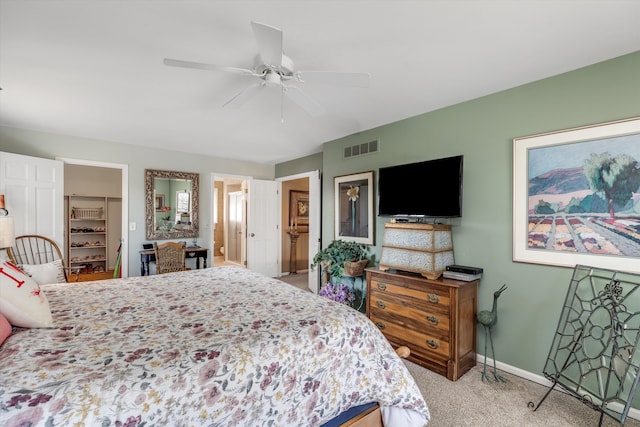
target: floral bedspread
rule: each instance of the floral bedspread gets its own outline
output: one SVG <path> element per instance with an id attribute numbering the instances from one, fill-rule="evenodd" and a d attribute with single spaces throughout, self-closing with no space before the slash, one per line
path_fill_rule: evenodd
<path id="1" fill-rule="evenodd" d="M 26 425 L 181 426 L 318 426 L 350 407 L 374 401 L 415 411 L 428 420 L 429 412 L 418 388 L 402 362 L 375 326 L 362 314 L 350 308 L 281 282 L 237 267 L 221 267 L 152 276 L 73 284 L 42 285 L 42 289 L 49 300 L 55 324 L 54 329 L 21 329 L 0 346 L 0 426 Z"/>

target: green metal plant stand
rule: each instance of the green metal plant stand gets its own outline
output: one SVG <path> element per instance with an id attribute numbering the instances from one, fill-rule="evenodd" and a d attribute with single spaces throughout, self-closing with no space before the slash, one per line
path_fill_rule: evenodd
<path id="1" fill-rule="evenodd" d="M 600 413 L 600 426 L 605 414 L 623 424 L 627 416 L 638 385 L 640 365 L 640 355 L 637 349 L 640 337 L 640 275 L 636 274 L 577 265 L 574 270 L 557 328 L 543 372 L 553 384 L 537 405 L 529 401 L 529 407 L 536 411 L 557 384 L 570 394 Z"/>

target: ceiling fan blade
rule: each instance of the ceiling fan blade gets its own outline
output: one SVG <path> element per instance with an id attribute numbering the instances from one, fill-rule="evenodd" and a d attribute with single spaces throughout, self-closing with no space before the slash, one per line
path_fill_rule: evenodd
<path id="1" fill-rule="evenodd" d="M 302 90 L 295 86 L 283 86 L 284 92 L 286 96 L 306 111 L 310 115 L 315 117 L 321 115 L 325 112 L 324 107 L 305 93 Z"/>
<path id="2" fill-rule="evenodd" d="M 282 63 L 283 47 L 283 35 L 280 29 L 264 24 L 252 21 L 251 23 L 255 39 L 257 43 L 260 56 L 263 62 L 268 66 L 280 67 Z"/>
<path id="3" fill-rule="evenodd" d="M 243 105 L 249 100 L 257 95 L 261 89 L 265 86 L 263 82 L 258 82 L 249 86 L 237 94 L 225 103 L 224 102 L 223 107 L 227 107 L 237 108 Z"/>
<path id="4" fill-rule="evenodd" d="M 205 70 L 210 71 L 222 71 L 245 75 L 256 75 L 253 70 L 231 67 L 221 66 L 210 64 L 201 63 L 189 61 L 178 60 L 166 58 L 162 61 L 165 65 L 170 66 L 188 68 Z"/>
<path id="5" fill-rule="evenodd" d="M 370 79 L 370 75 L 367 73 L 353 73 L 326 71 L 300 71 L 296 73 L 296 80 L 307 83 L 313 83 L 337 85 L 342 86 L 363 87 L 369 87 Z"/>

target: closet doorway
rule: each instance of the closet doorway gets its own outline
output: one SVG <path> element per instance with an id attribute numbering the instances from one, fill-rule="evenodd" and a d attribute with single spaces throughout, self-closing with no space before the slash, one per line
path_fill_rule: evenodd
<path id="1" fill-rule="evenodd" d="M 291 268 L 295 268 L 295 271 L 307 275 L 308 288 L 316 294 L 319 290 L 319 268 L 311 272 L 309 268 L 310 262 L 321 246 L 320 238 L 321 210 L 320 172 L 316 170 L 298 174 L 282 177 L 275 179 L 282 183 L 281 214 L 282 231 L 281 236 L 281 275 L 288 275 L 292 273 Z M 295 248 L 295 256 L 292 257 L 291 235 L 287 232 L 292 225 L 298 233 Z M 296 203 L 300 202 L 302 194 L 307 199 L 302 199 L 306 218 L 301 222 L 297 216 L 303 214 L 300 210 L 297 214 Z"/>
<path id="2" fill-rule="evenodd" d="M 87 280 L 95 280 L 113 277 L 112 271 L 118 264 L 119 275 L 126 278 L 129 274 L 128 240 L 128 165 L 86 160 L 65 158 L 57 158 L 64 162 L 64 187 L 65 201 L 74 196 L 102 197 L 106 200 L 105 213 L 107 234 L 101 238 L 97 234 L 93 240 L 103 240 L 107 252 L 105 268 L 110 275 L 88 274 L 82 276 Z M 66 259 L 70 261 L 75 256 L 69 252 L 71 243 L 65 237 L 64 250 Z M 66 219 L 65 224 L 65 236 L 69 236 L 71 224 Z M 67 202 L 65 219 L 70 217 L 69 207 Z"/>

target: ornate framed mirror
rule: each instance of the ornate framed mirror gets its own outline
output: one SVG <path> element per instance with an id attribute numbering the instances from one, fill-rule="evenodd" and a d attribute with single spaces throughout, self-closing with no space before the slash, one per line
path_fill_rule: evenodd
<path id="1" fill-rule="evenodd" d="M 195 173 L 145 169 L 145 212 L 146 240 L 159 240 L 183 238 L 197 238 L 199 231 L 199 174 Z"/>

